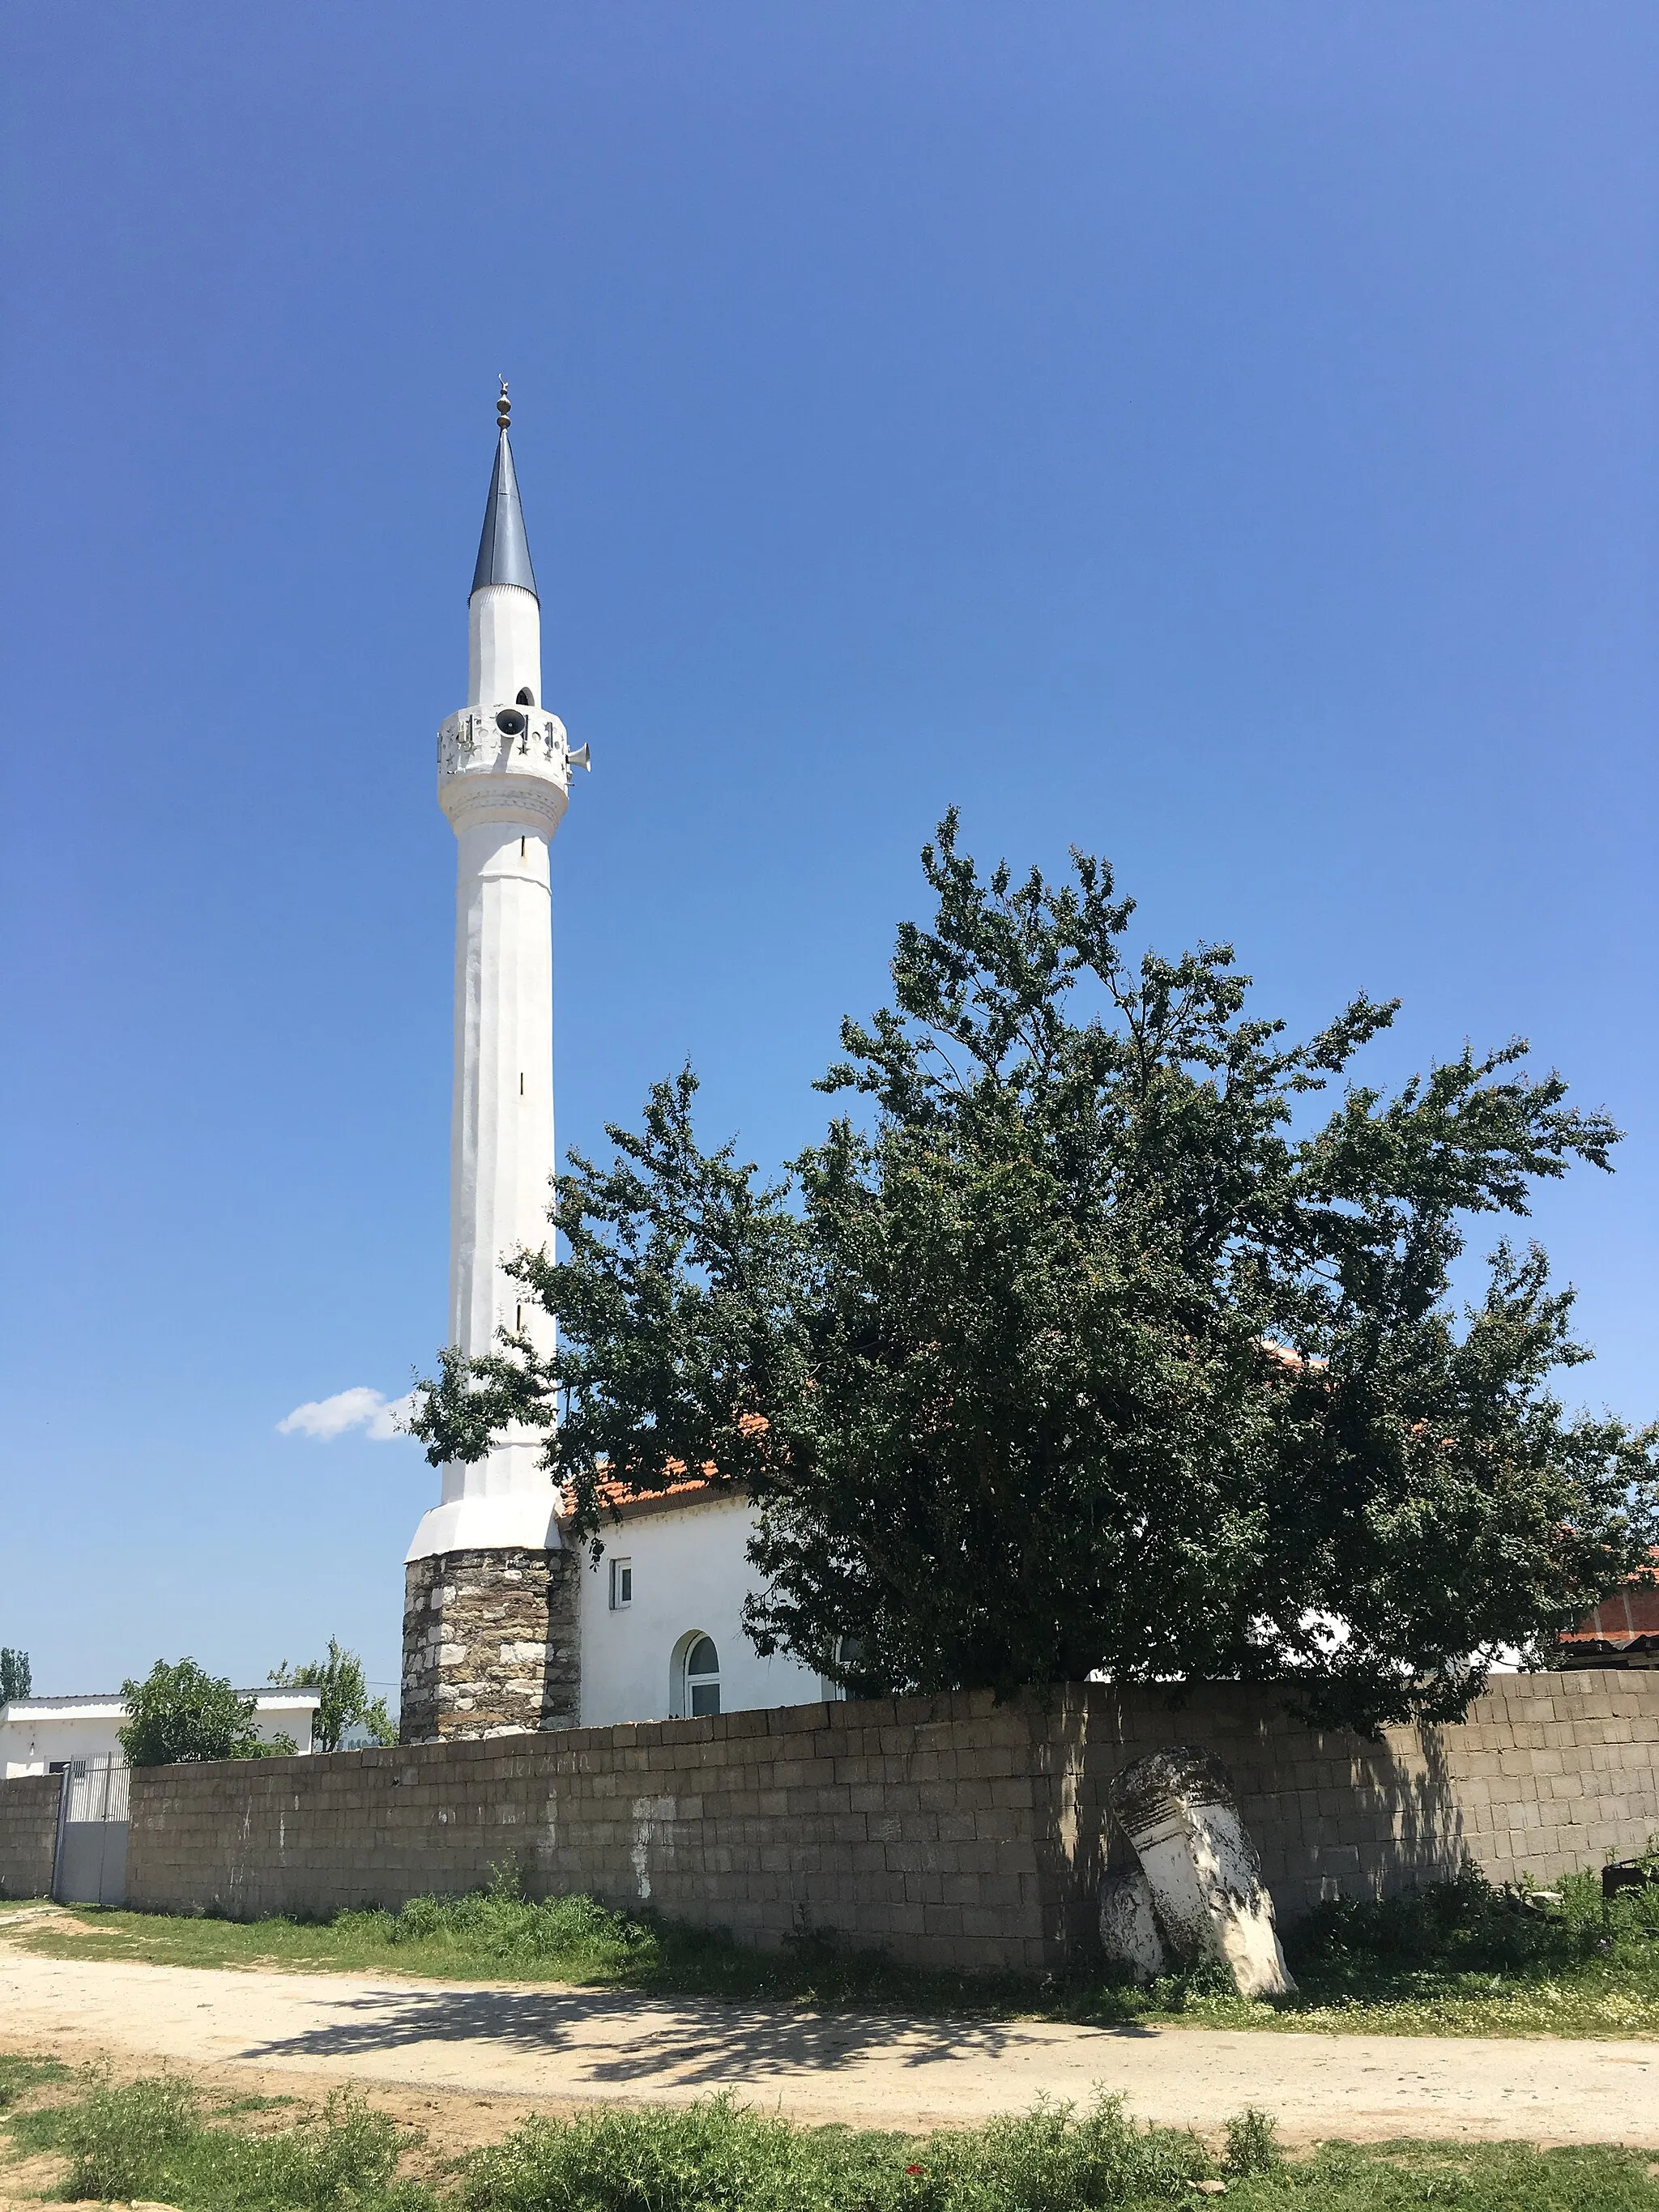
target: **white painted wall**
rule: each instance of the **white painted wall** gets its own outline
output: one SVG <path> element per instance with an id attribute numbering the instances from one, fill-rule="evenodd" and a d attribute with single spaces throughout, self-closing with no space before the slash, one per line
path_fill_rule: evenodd
<path id="1" fill-rule="evenodd" d="M 53 1765 L 72 1759 L 119 1756 L 118 1731 L 126 1719 L 125 1709 L 118 1697 L 112 1695 L 58 1698 L 29 1698 L 0 1706 L 0 1778 L 49 1772 Z M 301 1753 L 311 1752 L 313 1719 L 319 1699 L 314 1691 L 263 1690 L 240 1693 L 255 1697 L 254 1732 L 265 1741 L 282 1733 L 292 1737 Z"/>
<path id="2" fill-rule="evenodd" d="M 552 1323 L 502 1271 L 501 1261 L 521 1245 L 535 1249 L 550 1238 L 547 1218 L 554 1162 L 551 927 L 549 847 L 534 825 L 489 822 L 459 825 L 454 1085 L 453 1104 L 451 1301 L 449 1341 L 475 1357 L 497 1348 L 497 1328 L 524 1328 L 544 1351 L 551 1349 Z M 486 1486 L 492 1470 L 487 1460 L 480 1467 Z"/>
<path id="3" fill-rule="evenodd" d="M 472 592 L 469 601 L 469 706 L 514 702 L 520 689 L 530 689 L 534 704 L 541 704 L 541 650 L 539 604 L 534 594 L 521 586 L 489 584 Z"/>
<path id="4" fill-rule="evenodd" d="M 745 1556 L 752 1512 L 745 1498 L 728 1496 L 639 1511 L 603 1532 L 606 1554 L 597 1570 L 580 1566 L 581 1723 L 589 1727 L 677 1716 L 673 1678 L 676 1650 L 696 1631 L 713 1638 L 720 1658 L 720 1710 L 729 1711 L 810 1703 L 839 1694 L 817 1674 L 786 1656 L 762 1659 L 740 1628 L 742 1602 L 758 1578 Z M 611 1609 L 611 1563 L 627 1559 L 632 1567 L 633 1602 L 624 1610 Z"/>

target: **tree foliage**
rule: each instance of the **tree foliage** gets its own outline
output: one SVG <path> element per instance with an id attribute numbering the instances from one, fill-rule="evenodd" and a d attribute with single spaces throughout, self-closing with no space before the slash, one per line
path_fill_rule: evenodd
<path id="1" fill-rule="evenodd" d="M 607 1472 L 649 1490 L 693 1467 L 749 1489 L 758 1505 L 750 1633 L 860 1689 L 1210 1679 L 1284 1683 L 1304 1715 L 1359 1726 L 1459 1714 L 1503 1647 L 1547 1664 L 1557 1634 L 1642 1564 L 1656 1532 L 1656 1431 L 1564 1410 L 1551 1376 L 1588 1358 L 1541 1250 L 1498 1241 L 1474 1305 L 1459 1311 L 1451 1283 L 1474 1216 L 1525 1216 L 1530 1188 L 1579 1159 L 1605 1169 L 1618 1133 L 1605 1115 L 1570 1108 L 1561 1078 L 1526 1073 L 1522 1042 L 1437 1065 L 1393 1095 L 1350 1081 L 1322 1121 L 1308 1110 L 1396 1011 L 1361 996 L 1306 1042 L 1249 1012 L 1231 947 L 1204 945 L 1174 962 L 1126 946 L 1132 908 L 1103 862 L 1074 852 L 1071 881 L 978 874 L 948 817 L 922 857 L 936 918 L 899 929 L 889 1006 L 842 1029 L 843 1057 L 819 1087 L 864 1098 L 776 1182 L 695 1138 L 691 1073 L 654 1086 L 639 1132 L 613 1127 L 611 1164 L 572 1156 L 551 1215 L 567 1251 L 519 1255 L 512 1271 L 560 1324 L 553 1356 L 513 1335 L 482 1361 L 447 1353 L 412 1423 L 434 1462 L 477 1457 L 508 1420 L 539 1425 L 584 1531 L 601 1532 Z"/>
<path id="2" fill-rule="evenodd" d="M 372 1743 L 386 1747 L 396 1743 L 398 1734 L 382 1697 L 370 1698 L 360 1656 L 344 1649 L 331 1637 L 326 1659 L 291 1667 L 284 1661 L 267 1676 L 270 1685 L 316 1690 L 321 1698 L 313 1722 L 313 1741 L 319 1753 L 338 1751 L 351 1729 L 362 1726 Z"/>
<path id="3" fill-rule="evenodd" d="M 137 1767 L 220 1759 L 291 1755 L 297 1750 L 293 1738 L 283 1734 L 264 1741 L 254 1733 L 255 1699 L 240 1695 L 228 1679 L 211 1676 L 187 1656 L 173 1665 L 158 1659 L 147 1678 L 123 1681 L 122 1698 L 129 1717 L 117 1734 L 129 1765 Z"/>
<path id="4" fill-rule="evenodd" d="M 28 1653 L 19 1648 L 0 1646 L 0 1704 L 29 1697 L 32 1687 L 32 1672 Z"/>

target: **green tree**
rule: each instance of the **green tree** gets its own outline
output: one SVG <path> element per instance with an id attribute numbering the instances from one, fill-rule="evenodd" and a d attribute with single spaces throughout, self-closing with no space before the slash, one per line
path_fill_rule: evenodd
<path id="1" fill-rule="evenodd" d="M 383 1698 L 370 1698 L 359 1656 L 343 1649 L 336 1638 L 330 1638 L 326 1659 L 290 1668 L 286 1660 L 267 1677 L 272 1686 L 314 1689 L 321 1694 L 313 1726 L 313 1744 L 319 1753 L 337 1751 L 351 1728 L 362 1725 L 374 1745 L 395 1745 L 398 1735 Z"/>
<path id="2" fill-rule="evenodd" d="M 158 1659 L 147 1678 L 124 1681 L 121 1692 L 129 1718 L 118 1733 L 128 1765 L 137 1767 L 199 1761 L 291 1755 L 297 1750 L 293 1738 L 283 1734 L 264 1741 L 253 1733 L 254 1698 L 240 1695 L 228 1679 L 212 1677 L 188 1656 L 172 1665 Z"/>
<path id="3" fill-rule="evenodd" d="M 32 1688 L 32 1672 L 27 1651 L 12 1647 L 0 1647 L 0 1704 L 28 1697 Z"/>
<path id="4" fill-rule="evenodd" d="M 1362 997 L 1304 1043 L 1251 1013 L 1229 947 L 1133 958 L 1125 943 L 1133 909 L 1103 862 L 1077 854 L 1068 883 L 976 873 L 950 816 L 923 856 L 936 919 L 899 929 L 890 1006 L 842 1030 L 843 1058 L 819 1087 L 865 1098 L 776 1184 L 694 1137 L 691 1073 L 654 1087 L 639 1133 L 614 1127 L 608 1167 L 572 1155 L 551 1215 L 568 1252 L 520 1255 L 513 1272 L 560 1324 L 556 1356 L 514 1336 L 475 1363 L 447 1352 L 412 1424 L 434 1462 L 478 1457 L 508 1419 L 539 1424 L 582 1528 L 599 1540 L 606 1471 L 650 1489 L 690 1465 L 747 1486 L 758 1504 L 750 1633 L 860 1689 L 1211 1679 L 1279 1683 L 1305 1716 L 1359 1726 L 1461 1713 L 1503 1646 L 1549 1664 L 1557 1633 L 1641 1565 L 1659 1528 L 1659 1432 L 1565 1412 L 1550 1377 L 1586 1358 L 1541 1251 L 1498 1243 L 1474 1305 L 1458 1310 L 1451 1283 L 1474 1216 L 1526 1214 L 1530 1188 L 1579 1159 L 1605 1169 L 1618 1133 L 1605 1115 L 1568 1108 L 1560 1077 L 1526 1073 L 1522 1042 L 1434 1066 L 1391 1097 L 1352 1082 L 1322 1121 L 1310 1108 L 1395 1012 Z"/>

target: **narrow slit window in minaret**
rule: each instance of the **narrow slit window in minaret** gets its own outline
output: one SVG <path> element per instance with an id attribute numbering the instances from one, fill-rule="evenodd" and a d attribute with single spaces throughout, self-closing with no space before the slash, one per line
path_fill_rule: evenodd
<path id="1" fill-rule="evenodd" d="M 526 836 L 521 836 L 520 844 L 521 853 L 521 858 L 527 857 L 527 840 Z"/>
<path id="2" fill-rule="evenodd" d="M 522 1097 L 525 1094 L 525 1077 L 523 1072 L 520 1073 L 520 1094 Z"/>

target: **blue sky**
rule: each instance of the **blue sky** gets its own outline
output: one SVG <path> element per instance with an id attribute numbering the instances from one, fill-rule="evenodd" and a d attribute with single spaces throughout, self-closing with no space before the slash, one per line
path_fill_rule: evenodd
<path id="1" fill-rule="evenodd" d="M 88 1691 L 183 1650 L 248 1681 L 339 1635 L 395 1675 L 404 1547 L 436 1483 L 411 1443 L 278 1433 L 295 1406 L 352 1388 L 397 1395 L 444 1333 L 453 842 L 433 796 L 434 726 L 465 697 L 465 605 L 502 371 L 546 624 L 546 696 L 595 756 L 555 848 L 559 1136 L 586 1146 L 689 1053 L 703 1075 L 707 1124 L 771 1162 L 814 1134 L 838 1017 L 878 1002 L 895 920 L 919 909 L 915 850 L 952 800 L 969 850 L 1059 866 L 1071 842 L 1110 854 L 1160 946 L 1231 939 L 1265 1007 L 1310 1027 L 1358 988 L 1406 1000 L 1377 1077 L 1518 1032 L 1630 1132 L 1615 1179 L 1586 1170 L 1546 1194 L 1535 1219 L 1601 1356 L 1572 1393 L 1642 1418 L 1658 1409 L 1659 1074 L 1654 1041 L 1659 13 L 1641 4 L 1141 5 L 820 4 L 86 6 L 9 9 L 3 78 L 4 663 L 15 729 L 4 823 L 4 1455 L 0 1477 L 0 1641 L 30 1648 L 40 1688 Z"/>

